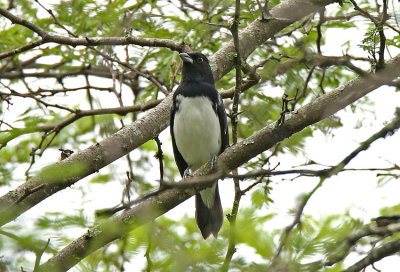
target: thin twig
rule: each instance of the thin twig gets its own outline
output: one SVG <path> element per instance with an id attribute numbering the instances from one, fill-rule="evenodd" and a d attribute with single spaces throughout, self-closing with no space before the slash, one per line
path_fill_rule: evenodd
<path id="1" fill-rule="evenodd" d="M 155 155 L 159 162 L 160 180 L 160 188 L 161 188 L 165 185 L 163 184 L 164 178 L 163 178 L 164 176 L 163 159 L 162 143 L 161 142 L 159 139 L 158 135 L 157 137 L 154 138 L 154 139 L 157 145 L 157 152 Z"/>
<path id="2" fill-rule="evenodd" d="M 36 256 L 35 263 L 34 267 L 33 272 L 37 271 L 39 267 L 41 258 L 43 254 L 47 249 L 49 245 L 50 241 L 50 238 L 48 238 L 47 242 L 43 248 L 43 249 L 38 252 L 36 252 Z"/>
<path id="3" fill-rule="evenodd" d="M 154 222 L 151 222 L 148 228 L 147 238 L 148 242 L 148 243 L 145 254 L 146 259 L 147 263 L 146 270 L 147 272 L 151 272 L 153 262 L 152 262 L 150 254 L 152 249 L 153 243 L 153 236 Z"/>
<path id="4" fill-rule="evenodd" d="M 384 25 L 388 17 L 387 11 L 388 7 L 387 2 L 389 0 L 383 0 L 383 9 L 380 22 L 379 23 L 379 24 L 374 25 L 377 27 L 379 35 L 379 39 L 380 43 L 379 48 L 379 56 L 377 66 L 377 70 L 384 68 L 385 61 L 384 54 L 385 56 L 386 41 L 386 37 L 384 31 Z"/>
<path id="5" fill-rule="evenodd" d="M 231 121 L 232 125 L 232 140 L 233 144 L 237 144 L 237 130 L 238 122 L 237 118 L 239 106 L 239 102 L 241 89 L 242 85 L 242 77 L 241 73 L 242 71 L 240 50 L 239 35 L 240 11 L 240 0 L 235 0 L 235 11 L 233 21 L 230 28 L 232 35 L 234 43 L 236 56 L 235 57 L 236 84 L 233 96 L 232 115 Z M 233 178 L 234 184 L 235 195 L 232 208 L 231 214 L 228 214 L 227 217 L 230 224 L 229 237 L 229 242 L 223 265 L 220 267 L 222 272 L 228 271 L 231 261 L 233 256 L 236 251 L 236 218 L 238 213 L 240 200 L 242 195 L 241 192 L 239 179 Z M 238 174 L 237 169 L 231 171 L 235 174 Z"/>
<path id="6" fill-rule="evenodd" d="M 320 17 L 316 29 L 317 27 L 317 42 L 316 40 L 317 46 L 317 50 L 318 54 L 322 54 L 321 48 L 322 34 L 321 27 L 322 25 L 325 21 L 325 8 L 319 12 Z"/>

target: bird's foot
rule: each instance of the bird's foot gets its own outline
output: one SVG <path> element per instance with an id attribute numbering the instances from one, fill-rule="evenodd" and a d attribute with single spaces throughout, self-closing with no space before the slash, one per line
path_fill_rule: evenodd
<path id="1" fill-rule="evenodd" d="M 186 168 L 185 172 L 184 170 L 183 179 L 184 179 L 188 178 L 193 177 L 191 171 L 189 167 L 187 168 Z"/>
<path id="2" fill-rule="evenodd" d="M 209 163 L 212 169 L 213 167 L 214 169 L 215 164 L 217 160 L 217 156 L 216 155 L 212 155 L 210 161 L 209 159 Z"/>

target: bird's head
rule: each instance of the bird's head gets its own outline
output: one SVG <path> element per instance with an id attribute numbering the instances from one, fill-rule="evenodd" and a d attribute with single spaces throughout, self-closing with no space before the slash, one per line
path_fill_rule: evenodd
<path id="1" fill-rule="evenodd" d="M 209 61 L 205 55 L 201 53 L 197 52 L 191 52 L 189 53 L 180 53 L 180 57 L 183 61 L 182 80 L 204 80 L 211 83 L 214 83 L 214 81 Z"/>

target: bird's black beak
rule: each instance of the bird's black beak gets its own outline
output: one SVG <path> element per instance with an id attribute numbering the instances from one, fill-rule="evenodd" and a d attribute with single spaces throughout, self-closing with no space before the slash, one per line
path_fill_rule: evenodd
<path id="1" fill-rule="evenodd" d="M 186 53 L 180 53 L 179 55 L 183 62 L 187 62 L 193 64 L 193 59 Z"/>

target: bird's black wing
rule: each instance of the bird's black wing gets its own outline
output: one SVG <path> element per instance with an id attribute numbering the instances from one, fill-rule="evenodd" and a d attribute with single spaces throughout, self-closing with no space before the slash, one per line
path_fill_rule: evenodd
<path id="1" fill-rule="evenodd" d="M 188 165 L 184 159 L 183 158 L 177 147 L 175 140 L 173 128 L 174 128 L 174 119 L 177 108 L 176 101 L 175 99 L 177 94 L 181 91 L 182 86 L 179 86 L 177 90 L 175 92 L 173 96 L 173 100 L 172 105 L 170 119 L 170 133 L 172 138 L 172 142 L 174 157 L 180 173 L 183 178 L 183 176 L 185 171 L 188 167 Z"/>
<path id="2" fill-rule="evenodd" d="M 220 125 L 221 131 L 221 141 L 222 141 L 220 153 L 222 153 L 225 149 L 225 148 L 229 146 L 229 138 L 228 127 L 227 116 L 225 110 L 224 104 L 222 98 L 218 92 L 218 102 L 216 106 L 217 107 L 217 111 L 216 111 L 219 118 Z"/>

